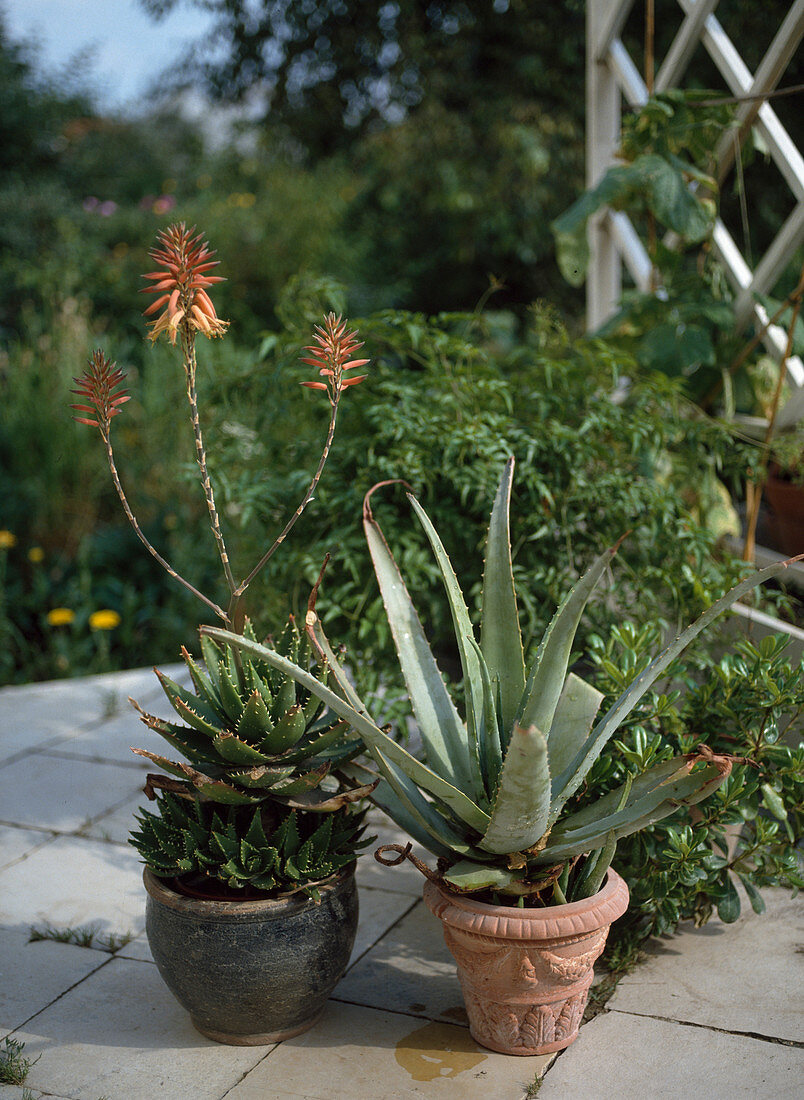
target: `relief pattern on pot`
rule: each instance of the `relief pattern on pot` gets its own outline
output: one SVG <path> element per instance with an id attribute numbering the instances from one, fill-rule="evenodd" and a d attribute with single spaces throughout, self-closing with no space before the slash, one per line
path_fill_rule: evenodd
<path id="1" fill-rule="evenodd" d="M 482 1032 L 500 1046 L 532 1048 L 562 1041 L 574 1036 L 580 1024 L 593 974 L 593 965 L 605 946 L 608 929 L 539 943 L 524 941 L 519 944 L 502 943 L 499 939 L 452 928 L 444 925 L 445 941 L 457 963 L 468 1014 L 474 1029 Z"/>

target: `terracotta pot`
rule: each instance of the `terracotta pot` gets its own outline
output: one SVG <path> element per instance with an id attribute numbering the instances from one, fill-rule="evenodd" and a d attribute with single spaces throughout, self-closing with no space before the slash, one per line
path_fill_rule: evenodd
<path id="1" fill-rule="evenodd" d="M 765 495 L 774 516 L 780 547 L 783 553 L 793 556 L 804 552 L 804 485 L 792 481 L 779 476 L 778 468 L 771 468 L 768 473 L 765 488 Z"/>
<path id="2" fill-rule="evenodd" d="M 455 958 L 473 1038 L 487 1048 L 506 1054 L 537 1055 L 562 1050 L 576 1039 L 593 977 L 593 963 L 602 952 L 611 923 L 626 911 L 629 895 L 627 884 L 611 869 L 604 886 L 594 897 L 554 907 L 531 909 L 489 905 L 448 891 L 429 881 L 424 888 L 424 902 L 442 922 L 446 944 Z"/>
<path id="3" fill-rule="evenodd" d="M 147 892 L 146 930 L 151 951 L 161 975 L 175 997 L 190 1014 L 195 1028 L 208 1038 L 232 1045 L 257 1045 L 273 1043 L 304 1032 L 315 1024 L 333 988 L 346 970 L 354 941 L 359 916 L 354 864 L 321 888 L 319 905 L 301 893 L 286 899 L 238 901 L 208 900 L 181 895 L 145 868 L 144 881 Z"/>

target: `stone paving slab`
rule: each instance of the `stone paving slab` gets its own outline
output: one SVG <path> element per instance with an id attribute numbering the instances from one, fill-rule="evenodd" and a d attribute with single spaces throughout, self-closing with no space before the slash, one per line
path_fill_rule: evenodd
<path id="1" fill-rule="evenodd" d="M 804 1042 L 804 952 L 804 905 L 801 898 L 791 899 L 789 891 L 777 889 L 762 891 L 768 910 L 759 917 L 746 906 L 738 922 L 727 926 L 714 919 L 700 929 L 684 926 L 681 934 L 654 942 L 649 959 L 622 980 L 608 1008 L 695 1023 L 730 1031 Z"/>
<path id="2" fill-rule="evenodd" d="M 59 928 L 93 925 L 104 933 L 127 934 L 140 932 L 144 926 L 144 890 L 138 854 L 131 848 L 76 837 L 60 837 L 0 873 L 0 924 L 24 927 L 46 923 Z"/>
<path id="3" fill-rule="evenodd" d="M 218 1100 L 264 1057 L 271 1047 L 237 1047 L 220 1045 L 203 1038 L 192 1026 L 187 1015 L 166 988 L 155 966 L 115 957 L 20 1029 L 13 1037 L 26 1043 L 25 1057 L 42 1057 L 30 1071 L 28 1082 L 32 1088 L 82 1100 L 97 1100 L 102 1096 L 110 1100 Z"/>
<path id="4" fill-rule="evenodd" d="M 0 870 L 12 863 L 26 856 L 39 847 L 50 842 L 54 839 L 54 834 L 46 831 L 0 825 Z"/>
<path id="5" fill-rule="evenodd" d="M 29 943 L 29 929 L 0 928 L 0 1037 L 23 1025 L 29 1018 L 41 1011 L 64 992 L 109 960 L 109 955 L 100 951 L 49 941 Z"/>
<path id="6" fill-rule="evenodd" d="M 89 824 L 81 829 L 80 835 L 127 845 L 130 831 L 137 825 L 134 816 L 135 812 L 141 808 L 154 808 L 154 803 L 149 801 L 141 789 L 145 781 L 145 777 L 141 774 L 138 781 L 140 789 L 130 798 L 109 812 L 98 817 Z"/>
<path id="7" fill-rule="evenodd" d="M 63 833 L 74 832 L 95 818 L 112 809 L 133 795 L 142 784 L 140 770 L 113 764 L 96 763 L 53 756 L 41 752 L 31 756 L 21 757 L 0 770 L 0 820 L 17 824 L 49 829 Z"/>
<path id="8" fill-rule="evenodd" d="M 581 1028 L 578 1040 L 559 1057 L 549 1070 L 538 1093 L 538 1100 L 728 1100 L 800 1100 L 804 1078 L 804 1052 L 800 1048 L 699 1027 L 612 1011 L 599 1016 Z"/>
<path id="9" fill-rule="evenodd" d="M 228 1094 L 226 1100 L 280 1100 L 287 1097 L 321 1100 L 403 1100 L 413 1097 L 425 1097 L 432 1100 L 521 1100 L 538 1070 L 542 1072 L 551 1058 L 511 1058 L 485 1050 L 473 1041 L 466 1028 L 440 1022 L 426 1022 L 404 1015 L 330 1002 L 318 1024 L 309 1032 L 280 1044 Z"/>
<path id="10" fill-rule="evenodd" d="M 444 943 L 441 923 L 419 901 L 344 977 L 333 995 L 337 1000 L 465 1024 L 466 1015 L 454 960 Z"/>

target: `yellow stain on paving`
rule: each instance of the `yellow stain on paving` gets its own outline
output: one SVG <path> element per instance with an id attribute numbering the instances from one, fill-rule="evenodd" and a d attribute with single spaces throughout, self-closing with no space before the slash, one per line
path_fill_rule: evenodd
<path id="1" fill-rule="evenodd" d="M 395 1055 L 397 1063 L 408 1072 L 415 1081 L 427 1082 L 442 1078 L 453 1078 L 477 1066 L 488 1057 L 472 1039 L 468 1031 L 448 1024 L 432 1022 L 415 1030 L 396 1044 Z"/>

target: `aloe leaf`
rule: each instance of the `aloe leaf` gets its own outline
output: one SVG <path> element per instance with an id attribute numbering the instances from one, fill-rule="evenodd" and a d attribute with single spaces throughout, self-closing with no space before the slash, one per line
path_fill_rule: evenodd
<path id="1" fill-rule="evenodd" d="M 600 555 L 565 597 L 550 623 L 540 644 L 524 691 L 518 723 L 527 727 L 534 725 L 543 730 L 550 730 L 558 701 L 564 684 L 575 635 L 587 601 L 620 546 L 618 542 Z"/>
<path id="2" fill-rule="evenodd" d="M 612 830 L 607 834 L 605 842 L 597 852 L 596 858 L 590 860 L 583 877 L 573 895 L 573 900 L 594 896 L 600 889 L 616 852 L 617 842 L 616 833 Z"/>
<path id="3" fill-rule="evenodd" d="M 217 690 L 206 673 L 194 659 L 187 649 L 183 645 L 181 651 L 184 661 L 190 673 L 196 691 L 200 697 L 204 698 L 214 706 L 220 702 Z"/>
<path id="4" fill-rule="evenodd" d="M 562 771 L 574 757 L 587 738 L 603 698 L 603 694 L 574 673 L 569 673 L 558 701 L 548 737 L 548 755 L 551 774 L 555 775 Z"/>
<path id="5" fill-rule="evenodd" d="M 395 644 L 401 668 L 429 762 L 434 770 L 463 790 L 472 791 L 475 787 L 475 776 L 465 728 L 446 688 L 425 636 L 419 619 L 395 562 L 379 527 L 371 517 L 364 516 L 364 529 Z"/>
<path id="6" fill-rule="evenodd" d="M 222 651 L 208 638 L 202 635 L 200 641 L 202 655 L 211 681 L 216 690 L 219 688 L 218 671 L 219 662 L 222 657 Z"/>
<path id="7" fill-rule="evenodd" d="M 463 856 L 475 854 L 482 859 L 482 853 L 476 852 L 461 833 L 457 832 L 444 818 L 433 804 L 423 797 L 416 785 L 395 765 L 375 748 L 371 753 L 383 777 L 372 797 L 373 801 L 382 808 L 415 839 L 434 854 L 453 860 L 456 854 Z M 401 817 L 395 816 L 400 807 L 404 812 Z M 415 830 L 408 828 L 412 820 L 416 826 Z"/>
<path id="8" fill-rule="evenodd" d="M 211 706 L 202 699 L 183 688 L 159 670 L 154 670 L 164 692 L 171 704 L 182 717 L 186 717 L 186 710 L 179 709 L 178 703 L 183 704 L 185 708 L 189 708 L 192 712 L 216 727 L 220 725 L 219 717 Z"/>
<path id="9" fill-rule="evenodd" d="M 261 746 L 264 750 L 273 754 L 280 753 L 296 745 L 304 733 L 306 725 L 303 709 L 299 704 L 295 704 L 278 720 L 273 728 L 263 739 Z"/>
<path id="10" fill-rule="evenodd" d="M 542 838 L 547 828 L 550 808 L 550 780 L 547 745 L 544 735 L 535 727 L 523 728 L 515 724 L 508 750 L 503 764 L 496 796 L 487 830 L 479 843 L 479 847 L 494 854 L 506 854 L 531 848 Z"/>
<path id="11" fill-rule="evenodd" d="M 408 493 L 408 498 L 428 538 L 441 574 L 451 613 L 454 632 L 458 647 L 464 682 L 469 738 L 474 741 L 473 770 L 479 780 L 479 771 L 477 765 L 477 730 L 483 711 L 483 693 L 479 663 L 472 644 L 475 640 L 474 630 L 459 583 L 446 551 L 432 523 L 421 505 L 412 495 Z M 476 785 L 476 793 L 481 794 Z"/>
<path id="12" fill-rule="evenodd" d="M 292 766 L 283 767 L 256 766 L 247 770 L 229 772 L 230 778 L 239 785 L 252 789 L 269 789 L 281 780 L 291 776 L 295 770 Z"/>
<path id="13" fill-rule="evenodd" d="M 266 704 L 259 691 L 256 687 L 250 695 L 236 728 L 238 735 L 247 738 L 261 740 L 266 734 L 272 730 L 273 726 Z"/>
<path id="14" fill-rule="evenodd" d="M 512 728 L 525 685 L 525 665 L 512 568 L 509 518 L 511 490 L 514 468 L 514 457 L 507 462 L 495 496 L 488 532 L 482 594 L 481 638 L 480 646 L 492 680 L 499 681 L 503 728 L 507 731 Z"/>
<path id="15" fill-rule="evenodd" d="M 230 805 L 240 805 L 253 804 L 260 801 L 262 796 L 252 796 L 235 788 L 224 782 L 213 778 L 185 764 L 173 762 L 165 758 L 141 749 L 131 749 L 135 754 L 150 760 L 169 774 L 177 776 L 190 782 L 208 800 Z"/>
<path id="16" fill-rule="evenodd" d="M 273 650 L 216 627 L 204 626 L 204 631 L 264 660 L 293 679 L 326 703 L 335 714 L 349 722 L 369 748 L 376 747 L 401 767 L 414 782 L 442 801 L 463 821 L 482 834 L 488 825 L 489 816 L 460 790 L 436 774 L 409 753 L 381 730 L 370 719 L 359 713 L 344 700 L 309 673 Z"/>
<path id="17" fill-rule="evenodd" d="M 216 714 L 214 722 L 209 721 L 180 699 L 176 698 L 173 702 L 174 708 L 181 717 L 191 726 L 198 731 L 205 734 L 210 738 L 213 738 L 221 733 L 220 719 Z"/>
<path id="18" fill-rule="evenodd" d="M 192 763 L 199 764 L 213 764 L 220 763 L 217 755 L 212 752 L 209 737 L 191 728 L 170 723 L 141 711 L 143 723 L 165 739 L 171 746 L 175 748 Z"/>
<path id="19" fill-rule="evenodd" d="M 368 714 L 368 710 L 349 679 L 330 643 L 325 633 L 319 617 L 314 610 L 309 609 L 306 614 L 305 625 L 314 646 L 330 671 L 347 702 L 361 713 Z"/>
<path id="20" fill-rule="evenodd" d="M 693 774 L 687 773 L 676 779 L 666 779 L 636 799 L 632 790 L 624 808 L 596 817 L 586 814 L 590 807 L 581 812 L 587 815 L 584 823 L 579 823 L 572 814 L 552 829 L 547 846 L 535 858 L 536 863 L 551 863 L 592 851 L 604 845 L 609 832 L 613 832 L 617 840 L 638 831 L 675 812 L 681 804 L 693 805 L 709 796 L 725 781 L 726 773 L 714 765 L 708 765 Z M 677 757 L 672 763 L 678 774 L 686 769 L 679 769 Z M 638 789 L 637 779 L 633 785 L 634 790 Z"/>
<path id="21" fill-rule="evenodd" d="M 612 735 L 638 702 L 676 657 L 704 630 L 720 615 L 749 591 L 768 580 L 780 575 L 795 558 L 780 563 L 776 563 L 756 572 L 739 583 L 707 609 L 694 623 L 689 626 L 652 661 L 618 698 L 603 718 L 599 721 L 573 759 L 553 780 L 553 821 L 569 797 L 577 790 Z"/>
<path id="22" fill-rule="evenodd" d="M 495 706 L 491 677 L 480 647 L 472 640 L 478 656 L 483 689 L 484 719 L 479 730 L 479 747 L 486 776 L 488 795 L 494 795 L 498 782 L 503 760 L 497 708 Z"/>
<path id="23" fill-rule="evenodd" d="M 298 741 L 291 751 L 282 754 L 282 760 L 291 763 L 299 762 L 304 759 L 313 757 L 328 749 L 343 737 L 348 727 L 348 723 L 340 720 L 318 736 L 314 735 L 310 738 L 308 729 L 306 739 Z"/>
<path id="24" fill-rule="evenodd" d="M 464 893 L 472 893 L 486 888 L 499 889 L 504 889 L 516 883 L 522 877 L 516 873 L 503 868 L 490 865 L 481 865 L 468 860 L 462 860 L 452 866 L 444 876 L 444 880 L 450 884 L 456 891 Z"/>
<path id="25" fill-rule="evenodd" d="M 310 812 L 329 814 L 350 804 L 367 798 L 373 790 L 373 785 L 368 785 L 335 793 L 324 791 L 320 789 L 303 792 L 297 795 L 286 797 L 282 791 L 279 796 L 285 805 Z"/>
<path id="26" fill-rule="evenodd" d="M 213 743 L 216 749 L 225 760 L 238 765 L 265 764 L 271 758 L 230 732 L 223 732 L 213 739 Z"/>
<path id="27" fill-rule="evenodd" d="M 236 685 L 237 680 L 232 677 L 230 670 L 224 662 L 220 661 L 218 665 L 218 673 L 219 693 L 224 711 L 231 721 L 235 723 L 240 719 L 244 706 L 240 693 Z M 227 648 L 227 656 L 231 656 L 231 650 Z"/>
<path id="28" fill-rule="evenodd" d="M 272 793 L 281 796 L 288 796 L 301 794 L 319 787 L 323 778 L 327 775 L 329 768 L 329 763 L 325 762 L 315 769 L 306 773 L 281 779 L 271 788 Z"/>

